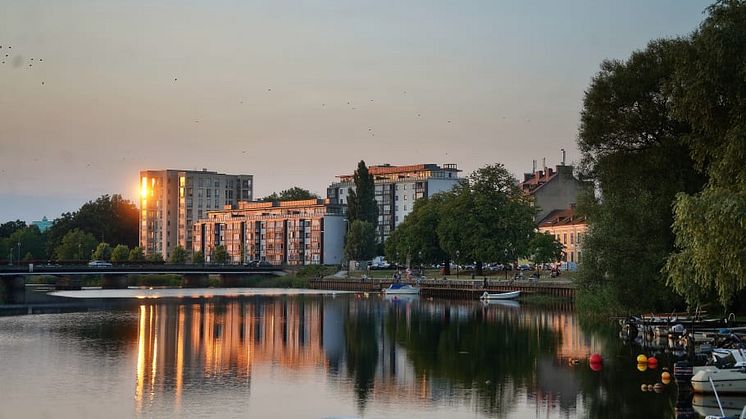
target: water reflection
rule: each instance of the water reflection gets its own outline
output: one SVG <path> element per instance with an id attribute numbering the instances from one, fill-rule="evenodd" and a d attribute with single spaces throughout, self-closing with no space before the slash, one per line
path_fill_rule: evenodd
<path id="1" fill-rule="evenodd" d="M 410 408 L 459 405 L 467 412 L 501 417 L 519 415 L 521 410 L 542 416 L 567 417 L 577 414 L 581 384 L 570 359 L 585 359 L 592 350 L 598 350 L 599 343 L 582 333 L 571 311 L 475 304 L 454 305 L 446 302 L 383 300 L 376 298 L 355 298 L 281 297 L 218 301 L 193 304 L 146 304 L 139 307 L 135 395 L 136 413 L 147 415 L 151 408 L 161 411 L 166 403 L 177 413 L 183 410 L 183 400 L 196 392 L 203 393 L 227 388 L 240 389 L 246 400 L 250 399 L 253 371 L 264 366 L 290 377 L 306 376 L 321 382 L 328 381 L 342 391 L 352 391 L 357 413 L 375 412 L 392 405 L 406 405 Z"/>

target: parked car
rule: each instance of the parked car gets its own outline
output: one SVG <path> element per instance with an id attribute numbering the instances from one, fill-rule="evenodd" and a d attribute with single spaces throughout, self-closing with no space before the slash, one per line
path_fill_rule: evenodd
<path id="1" fill-rule="evenodd" d="M 91 267 L 102 268 L 106 267 L 110 267 L 113 265 L 110 263 L 105 261 L 99 260 L 95 260 L 90 262 L 89 261 L 88 266 Z"/>
<path id="2" fill-rule="evenodd" d="M 274 266 L 274 265 L 266 261 L 259 261 L 257 265 L 257 267 L 262 268 L 270 268 Z"/>
<path id="3" fill-rule="evenodd" d="M 527 271 L 532 270 L 532 267 L 528 265 L 524 264 L 518 267 L 518 270 L 523 271 Z"/>

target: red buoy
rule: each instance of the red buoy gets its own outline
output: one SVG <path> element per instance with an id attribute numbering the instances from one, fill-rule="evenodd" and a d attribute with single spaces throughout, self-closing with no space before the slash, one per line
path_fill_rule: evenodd
<path id="1" fill-rule="evenodd" d="M 602 361 L 601 355 L 597 353 L 595 353 L 590 356 L 589 361 L 591 363 L 601 363 Z"/>
<path id="2" fill-rule="evenodd" d="M 651 357 L 648 358 L 648 364 L 649 368 L 654 369 L 657 367 L 657 362 L 658 362 L 656 358 L 651 356 Z"/>

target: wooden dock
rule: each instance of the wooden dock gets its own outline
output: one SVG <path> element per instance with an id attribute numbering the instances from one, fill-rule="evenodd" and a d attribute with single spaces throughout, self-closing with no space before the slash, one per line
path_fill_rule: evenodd
<path id="1" fill-rule="evenodd" d="M 401 281 L 407 284 L 420 287 L 420 295 L 426 297 L 456 299 L 478 299 L 483 292 L 497 292 L 520 291 L 525 294 L 545 295 L 573 299 L 575 295 L 575 285 L 567 282 L 488 280 L 486 288 L 483 280 L 442 280 L 428 279 L 419 281 Z M 314 289 L 368 292 L 380 292 L 382 288 L 387 288 L 392 284 L 392 279 L 348 279 L 327 277 L 323 279 L 315 279 L 310 281 L 310 286 Z"/>

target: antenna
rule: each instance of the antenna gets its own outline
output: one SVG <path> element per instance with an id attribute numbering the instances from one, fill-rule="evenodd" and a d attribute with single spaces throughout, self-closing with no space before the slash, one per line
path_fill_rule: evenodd
<path id="1" fill-rule="evenodd" d="M 562 158 L 561 165 L 564 166 L 565 164 L 566 157 L 566 153 L 564 148 L 561 149 L 562 154 Z"/>

